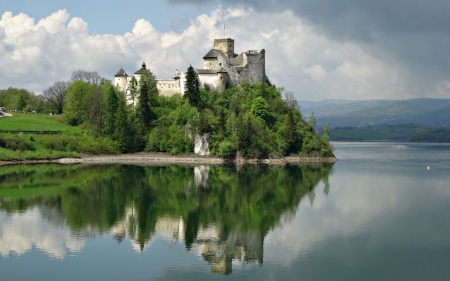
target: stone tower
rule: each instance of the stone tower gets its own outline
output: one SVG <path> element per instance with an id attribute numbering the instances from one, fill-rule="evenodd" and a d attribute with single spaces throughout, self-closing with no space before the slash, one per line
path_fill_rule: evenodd
<path id="1" fill-rule="evenodd" d="M 214 49 L 222 51 L 228 58 L 233 58 L 234 56 L 234 39 L 229 38 L 225 38 L 223 39 L 214 39 Z"/>

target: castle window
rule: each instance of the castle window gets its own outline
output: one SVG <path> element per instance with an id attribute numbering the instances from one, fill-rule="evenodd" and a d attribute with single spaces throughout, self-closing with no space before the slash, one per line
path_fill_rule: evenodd
<path id="1" fill-rule="evenodd" d="M 222 66 L 222 63 L 220 63 L 220 66 Z"/>
<path id="2" fill-rule="evenodd" d="M 240 74 L 240 71 L 238 71 L 238 74 Z"/>

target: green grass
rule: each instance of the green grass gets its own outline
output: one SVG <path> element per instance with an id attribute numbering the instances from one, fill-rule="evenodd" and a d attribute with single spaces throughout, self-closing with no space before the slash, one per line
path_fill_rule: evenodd
<path id="1" fill-rule="evenodd" d="M 11 113 L 14 115 L 11 117 L 4 117 L 0 118 L 0 129 L 5 130 L 34 130 L 43 131 L 47 130 L 54 131 L 65 131 L 82 132 L 81 128 L 71 126 L 57 121 L 57 119 L 61 119 L 63 117 L 59 116 L 41 115 L 33 114 Z"/>
<path id="2" fill-rule="evenodd" d="M 80 154 L 76 152 L 57 151 L 53 150 L 40 148 L 35 151 L 26 150 L 22 152 L 18 150 L 11 150 L 0 147 L 0 160 L 6 161 L 17 160 L 40 160 L 45 159 L 52 160 L 50 159 L 71 158 L 79 158 Z"/>

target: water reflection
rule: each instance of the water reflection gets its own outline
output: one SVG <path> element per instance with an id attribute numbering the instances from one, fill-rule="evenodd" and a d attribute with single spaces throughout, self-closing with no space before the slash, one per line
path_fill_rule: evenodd
<path id="1" fill-rule="evenodd" d="M 178 167 L 149 167 L 118 165 L 98 166 L 75 166 L 39 165 L 29 166 L 3 167 L 0 173 L 0 199 L 0 252 L 2 256 L 23 255 L 34 246 L 55 258 L 63 258 L 69 253 L 76 253 L 82 250 L 87 238 L 111 233 L 119 245 L 125 239 L 130 239 L 135 250 L 140 252 L 145 251 L 156 237 L 185 245 L 187 252 L 197 247 L 203 259 L 209 263 L 213 273 L 231 274 L 233 262 L 262 264 L 264 257 L 264 238 L 283 218 L 293 217 L 302 198 L 306 197 L 312 206 L 315 199 L 315 187 L 322 181 L 325 187 L 324 192 L 329 192 L 328 176 L 332 167 L 326 165 L 273 167 L 267 166 L 242 166 L 237 173 L 235 167 L 219 166 Z"/>

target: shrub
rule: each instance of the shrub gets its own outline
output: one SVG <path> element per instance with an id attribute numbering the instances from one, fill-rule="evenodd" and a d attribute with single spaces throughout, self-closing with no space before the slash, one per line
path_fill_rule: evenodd
<path id="1" fill-rule="evenodd" d="M 0 137 L 0 147 L 16 151 L 16 150 L 23 151 L 27 150 L 34 151 L 35 149 L 30 139 L 26 139 L 23 134 L 16 135 L 6 134 L 1 136 Z"/>

